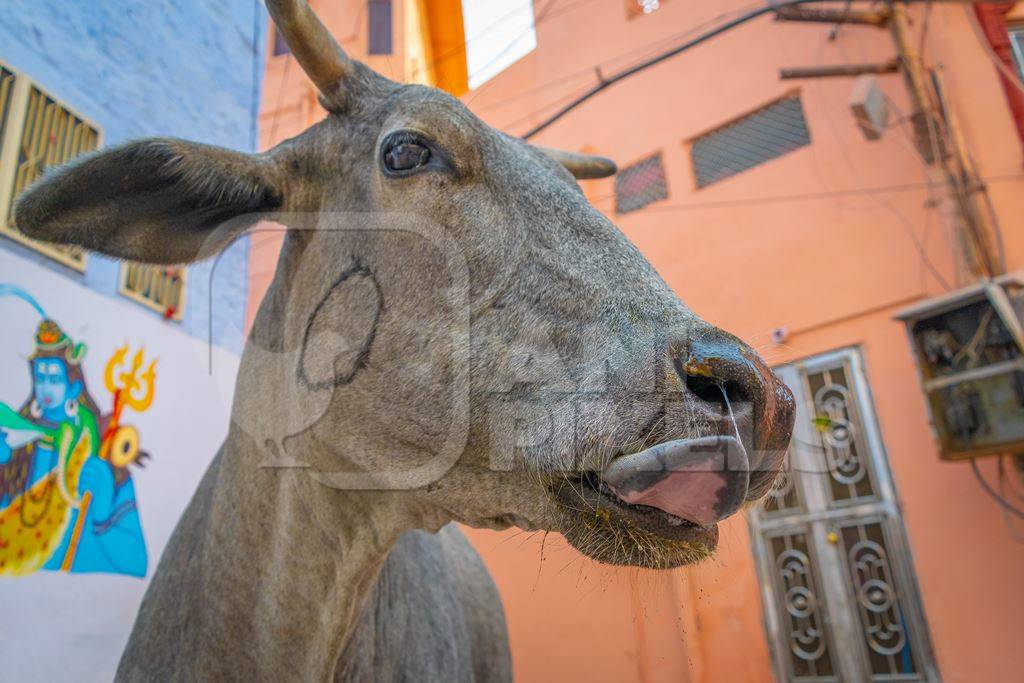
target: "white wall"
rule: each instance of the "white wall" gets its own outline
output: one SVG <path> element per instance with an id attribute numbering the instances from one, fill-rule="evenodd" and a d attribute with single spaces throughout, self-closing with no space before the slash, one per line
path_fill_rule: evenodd
<path id="1" fill-rule="evenodd" d="M 145 313 L 135 303 L 102 295 L 0 248 L 0 281 L 17 285 L 31 294 L 74 341 L 85 341 L 90 349 L 84 364 L 87 385 L 104 413 L 110 411 L 111 399 L 103 384 L 104 364 L 117 347 L 129 342 L 133 350 L 144 344 L 147 356 L 157 358 L 156 396 L 151 408 L 141 415 L 127 410 L 121 421 L 139 428 L 141 447 L 152 456 L 143 469 L 132 468 L 139 511 L 149 557 L 148 577 L 142 580 L 128 576 L 42 572 L 23 577 L 0 576 L 0 679 L 48 681 L 110 681 L 150 576 L 177 521 L 227 431 L 231 395 L 239 357 L 214 347 L 211 376 L 208 345 Z M 16 298 L 0 297 L 0 400 L 17 409 L 32 392 L 25 358 L 32 352 L 34 335 L 40 318 L 34 310 Z"/>

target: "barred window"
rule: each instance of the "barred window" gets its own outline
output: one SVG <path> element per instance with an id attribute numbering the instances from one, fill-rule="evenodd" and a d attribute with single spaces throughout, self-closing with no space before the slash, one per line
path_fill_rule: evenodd
<path id="1" fill-rule="evenodd" d="M 615 179 L 615 198 L 616 212 L 621 214 L 638 210 L 654 202 L 668 198 L 667 182 L 661 152 L 653 155 L 620 170 Z"/>
<path id="2" fill-rule="evenodd" d="M 2 146 L 5 138 L 4 134 L 14 87 L 15 76 L 12 71 L 0 65 L 0 158 L 2 158 L 3 152 Z"/>
<path id="3" fill-rule="evenodd" d="M 392 8 L 390 0 L 368 0 L 369 42 L 369 55 L 387 55 L 392 53 Z"/>
<path id="4" fill-rule="evenodd" d="M 790 96 L 694 139 L 691 146 L 691 155 L 697 188 L 703 187 L 724 179 L 810 144 L 810 135 L 799 96 Z"/>
<path id="5" fill-rule="evenodd" d="M 1016 67 L 1021 78 L 1024 79 L 1024 24 L 1013 24 L 1008 29 L 1010 41 Z"/>
<path id="6" fill-rule="evenodd" d="M 14 224 L 14 207 L 17 196 L 48 169 L 71 160 L 80 154 L 97 148 L 100 140 L 100 131 L 33 83 L 25 76 L 5 67 L 0 74 L 0 111 L 4 117 L 0 121 L 0 234 L 26 245 L 74 269 L 85 270 L 85 253 L 80 248 L 39 243 L 25 237 Z"/>
<path id="7" fill-rule="evenodd" d="M 159 313 L 169 320 L 181 320 L 184 312 L 186 285 L 186 272 L 183 268 L 148 265 L 130 262 L 122 263 L 119 290 L 121 294 Z"/>

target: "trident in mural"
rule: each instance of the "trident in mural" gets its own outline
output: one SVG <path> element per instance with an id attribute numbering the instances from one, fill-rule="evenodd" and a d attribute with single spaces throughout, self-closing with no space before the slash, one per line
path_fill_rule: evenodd
<path id="1" fill-rule="evenodd" d="M 120 425 L 121 414 L 126 406 L 140 413 L 146 411 L 152 403 L 155 391 L 155 371 L 156 359 L 152 360 L 144 372 L 139 373 L 144 361 L 144 349 L 137 351 L 128 369 L 121 372 L 128 354 L 129 348 L 127 344 L 116 350 L 106 364 L 104 375 L 105 388 L 113 395 L 113 409 L 108 426 L 102 437 L 99 454 L 102 459 L 107 460 L 116 466 L 125 467 L 138 459 L 138 433 L 133 427 Z"/>
<path id="2" fill-rule="evenodd" d="M 129 465 L 141 465 L 145 455 L 139 449 L 139 433 L 120 421 L 126 407 L 141 413 L 152 405 L 155 389 L 155 359 L 142 371 L 146 355 L 140 349 L 127 364 L 128 344 L 116 350 L 105 366 L 104 381 L 113 396 L 113 410 L 103 414 L 88 389 L 82 364 L 88 350 L 84 343 L 75 343 L 24 290 L 0 283 L 0 296 L 13 295 L 31 304 L 44 319 L 37 328 L 34 350 L 28 360 L 33 392 L 18 411 L 0 402 L 0 575 L 24 575 L 41 569 L 71 572 L 106 572 L 145 576 L 148 562 Z"/>

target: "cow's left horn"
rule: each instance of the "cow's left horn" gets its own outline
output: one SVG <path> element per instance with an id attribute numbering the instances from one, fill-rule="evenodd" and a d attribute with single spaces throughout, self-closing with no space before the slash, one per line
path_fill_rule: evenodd
<path id="1" fill-rule="evenodd" d="M 351 67 L 351 63 L 344 51 L 312 10 L 306 0 L 266 0 L 266 4 L 277 30 L 281 33 L 299 64 L 321 93 L 327 96 L 333 93 Z"/>
<path id="2" fill-rule="evenodd" d="M 549 157 L 563 165 L 576 179 L 594 179 L 607 177 L 616 174 L 617 168 L 615 162 L 608 158 L 537 146 L 537 149 Z"/>

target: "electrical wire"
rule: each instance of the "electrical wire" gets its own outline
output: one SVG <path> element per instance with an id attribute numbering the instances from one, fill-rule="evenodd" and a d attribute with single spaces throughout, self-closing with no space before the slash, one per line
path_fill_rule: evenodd
<path id="1" fill-rule="evenodd" d="M 1024 502 L 1024 494 L 1018 492 L 1014 490 L 1010 491 L 1014 499 Z M 1002 455 L 999 462 L 1001 475 L 1005 476 L 1003 459 L 1005 458 Z M 1019 477 L 1024 478 L 1024 470 L 1021 469 L 1021 465 L 1015 465 Z M 1006 456 L 1012 460 L 1016 458 L 1018 462 L 1023 462 L 1024 455 L 1017 455 L 1015 456 Z M 1012 489 L 1015 487 L 1011 486 L 1008 488 Z"/>
<path id="2" fill-rule="evenodd" d="M 1024 511 L 1013 505 L 998 493 L 984 478 L 977 464 L 976 459 L 971 458 L 970 463 L 975 476 L 984 491 L 994 500 L 1007 512 L 1017 517 L 1024 519 Z"/>
<path id="3" fill-rule="evenodd" d="M 929 257 L 925 244 L 915 231 L 915 227 L 902 211 L 879 193 L 867 193 L 875 205 L 889 212 L 897 221 L 903 229 L 915 250 L 923 267 L 945 291 L 950 291 L 952 287 Z M 833 138 L 837 141 L 841 155 L 851 173 L 861 185 L 865 185 L 865 180 L 851 156 L 847 145 L 843 143 L 843 137 L 828 107 L 821 107 L 824 118 L 832 130 Z M 909 149 L 914 159 L 921 159 L 910 139 L 909 144 L 897 137 L 897 141 Z M 933 202 L 934 195 L 926 167 L 922 167 L 923 178 L 928 184 L 930 202 Z M 849 61 L 845 51 L 838 43 L 837 48 L 844 61 Z M 931 224 L 932 212 L 928 210 L 925 232 Z M 899 110 L 891 100 L 883 94 L 883 96 L 899 115 Z M 835 42 L 836 38 L 830 33 L 828 42 Z M 814 149 L 813 144 L 810 149 L 815 162 Z M 901 124 L 899 128 L 900 132 L 906 134 Z M 819 178 L 823 178 L 824 174 L 819 172 Z M 851 5 L 848 1 L 846 9 Z M 924 281 L 922 272 L 922 286 Z"/>
<path id="4" fill-rule="evenodd" d="M 281 55 L 284 59 L 284 64 L 275 105 L 269 126 L 268 147 L 277 144 L 276 136 L 277 126 L 284 102 L 283 97 L 290 67 L 293 56 L 289 46 L 288 52 Z M 344 47 L 348 43 L 354 42 L 359 36 L 359 28 L 367 3 L 359 3 L 359 10 L 356 14 L 351 31 L 346 35 L 337 38 L 338 43 Z M 259 126 L 257 117 L 256 130 L 257 139 Z M 263 4 L 261 0 L 254 0 L 258 5 Z M 256 150 L 255 143 L 252 149 Z M 256 54 L 260 54 L 257 49 Z M 275 26 L 273 30 L 277 30 Z"/>
<path id="5" fill-rule="evenodd" d="M 427 73 L 439 64 L 464 53 L 466 47 L 488 34 L 491 30 L 500 25 L 506 20 L 520 12 L 518 8 L 493 21 L 471 37 L 465 37 L 463 41 L 435 57 L 429 62 L 422 66 L 418 66 L 409 77 L 413 80 L 419 77 L 423 68 Z M 507 52 L 528 30 L 534 30 L 543 22 L 565 14 L 579 7 L 597 1 L 595 0 L 579 0 L 574 3 L 553 10 L 553 7 L 558 0 L 553 0 L 540 12 L 538 12 L 528 28 L 514 39 L 501 53 Z M 502 56 L 500 54 L 476 72 L 485 68 Z"/>
<path id="6" fill-rule="evenodd" d="M 941 182 L 922 181 L 909 183 L 880 186 L 853 188 L 842 190 L 775 195 L 709 202 L 697 202 L 682 204 L 659 204 L 645 207 L 644 211 L 656 212 L 661 211 L 685 211 L 718 208 L 730 208 L 740 206 L 756 206 L 768 204 L 829 199 L 839 197 L 869 195 L 873 193 L 896 192 L 941 187 Z M 1024 179 L 1024 173 L 1018 172 L 1013 174 L 997 175 L 981 178 L 987 182 L 1015 181 Z M 611 198 L 610 195 L 595 199 L 599 201 Z"/>
<path id="7" fill-rule="evenodd" d="M 284 105 L 284 94 L 287 82 L 289 69 L 293 60 L 291 51 L 285 54 L 284 64 L 278 89 L 277 99 L 269 128 L 268 141 L 268 147 L 277 144 L 276 136 L 277 126 L 280 114 Z"/>
<path id="8" fill-rule="evenodd" d="M 613 85 L 640 72 L 700 45 L 716 37 L 750 21 L 783 8 L 811 4 L 827 3 L 835 0 L 771 0 L 764 5 L 751 10 L 704 33 L 634 66 L 624 70 L 610 77 L 602 78 L 599 83 L 526 132 L 522 137 L 528 140 L 541 132 L 587 101 Z M 903 0 L 908 3 L 931 2 L 935 0 Z"/>
<path id="9" fill-rule="evenodd" d="M 488 69 L 501 59 L 523 38 L 530 32 L 535 30 L 538 25 L 547 19 L 552 9 L 558 0 L 551 0 L 545 6 L 534 15 L 529 26 L 522 31 L 494 56 L 484 64 L 480 65 L 476 70 L 468 75 L 468 80 L 472 80 L 476 76 Z M 594 0 L 582 0 L 582 2 L 576 4 L 583 4 Z M 468 44 L 468 40 L 464 44 Z"/>
<path id="10" fill-rule="evenodd" d="M 691 35 L 704 28 L 741 14 L 754 8 L 759 7 L 761 3 L 754 3 L 738 9 L 722 13 L 718 15 L 678 33 L 663 37 L 608 58 L 602 61 L 510 95 L 494 102 L 485 103 L 474 111 L 487 111 L 499 108 L 514 101 L 583 76 L 592 76 L 620 61 L 645 55 L 649 55 L 660 47 Z M 562 95 L 554 102 L 542 106 L 541 110 L 554 106 L 566 97 Z M 500 127 L 506 130 L 520 121 Z M 539 112 L 535 111 L 527 116 L 535 116 Z"/>
<path id="11" fill-rule="evenodd" d="M 1008 511 L 1004 508 L 1002 511 L 1005 524 L 1012 538 L 1019 543 L 1024 543 L 1024 535 L 1015 527 L 1015 521 L 1010 515 Z M 1004 456 L 999 456 L 998 463 L 998 492 L 1004 500 L 1006 497 L 1006 478 L 1004 466 Z M 1013 492 L 1018 501 L 1021 497 Z"/>

